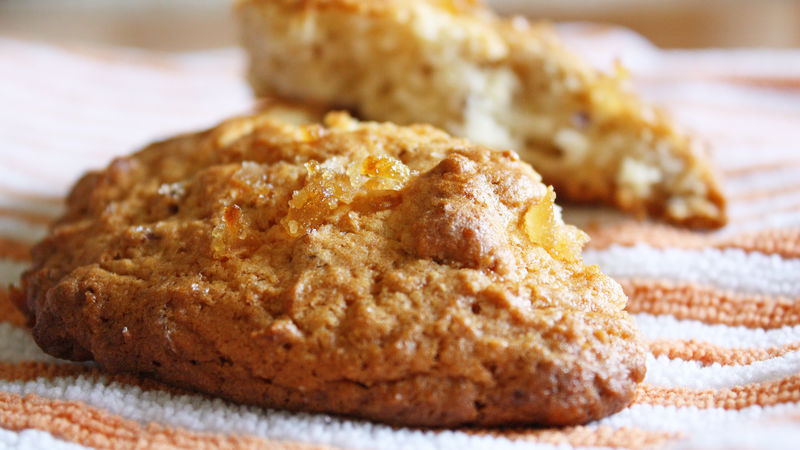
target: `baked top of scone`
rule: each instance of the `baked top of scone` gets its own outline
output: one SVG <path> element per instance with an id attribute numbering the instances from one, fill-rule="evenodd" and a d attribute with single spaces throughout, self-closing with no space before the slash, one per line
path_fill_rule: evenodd
<path id="1" fill-rule="evenodd" d="M 359 122 L 342 113 L 331 113 L 322 124 L 303 124 L 302 114 L 293 123 L 266 113 L 232 119 L 210 130 L 158 142 L 133 155 L 114 160 L 106 169 L 86 174 L 69 193 L 66 212 L 33 251 L 33 267 L 23 275 L 21 299 L 33 324 L 33 336 L 46 352 L 67 359 L 95 359 L 104 369 L 148 374 L 169 383 L 256 405 L 351 415 L 396 424 L 440 426 L 467 424 L 577 424 L 601 417 L 627 406 L 644 374 L 644 356 L 633 320 L 623 309 L 627 299 L 616 282 L 580 260 L 585 234 L 561 221 L 552 190 L 514 152 L 493 150 L 457 139 L 431 127 Z"/>
<path id="2" fill-rule="evenodd" d="M 719 227 L 726 222 L 724 197 L 703 146 L 662 111 L 643 103 L 629 86 L 623 69 L 612 75 L 596 71 L 564 48 L 548 24 L 532 24 L 521 18 L 509 20 L 497 17 L 478 0 L 240 0 L 236 6 L 243 43 L 250 56 L 250 81 L 256 93 L 319 102 L 350 109 L 360 117 L 403 124 L 429 123 L 488 146 L 516 149 L 563 198 L 584 202 L 604 202 L 641 215 L 648 214 L 682 225 L 697 227 Z"/>

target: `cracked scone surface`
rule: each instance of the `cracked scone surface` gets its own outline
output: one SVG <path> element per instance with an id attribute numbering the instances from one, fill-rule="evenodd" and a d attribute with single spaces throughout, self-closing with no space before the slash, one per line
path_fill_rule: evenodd
<path id="1" fill-rule="evenodd" d="M 134 155 L 117 159 L 104 170 L 88 173 L 72 188 L 66 212 L 34 251 L 34 266 L 24 275 L 19 299 L 32 321 L 34 338 L 47 352 L 66 359 L 95 359 L 104 369 L 148 374 L 166 382 L 246 403 L 295 410 L 337 413 L 396 424 L 435 426 L 517 424 L 577 424 L 604 416 L 626 407 L 644 373 L 644 355 L 633 320 L 623 310 L 626 300 L 619 285 L 579 258 L 585 234 L 559 220 L 551 191 L 514 152 L 498 152 L 459 140 L 431 127 L 362 123 L 335 112 L 323 124 L 293 125 L 263 114 L 233 119 L 211 130 L 156 143 Z"/>
<path id="2" fill-rule="evenodd" d="M 697 227 L 720 227 L 726 222 L 725 199 L 702 143 L 679 127 L 663 112 L 641 101 L 629 85 L 623 70 L 611 75 L 598 72 L 568 51 L 547 24 L 499 18 L 477 0 L 239 0 L 236 8 L 243 44 L 250 57 L 249 78 L 255 92 L 348 108 L 363 118 L 402 124 L 428 123 L 487 146 L 514 149 L 553 185 L 561 198 L 581 202 L 603 202 L 642 216 L 646 214 L 682 225 Z"/>

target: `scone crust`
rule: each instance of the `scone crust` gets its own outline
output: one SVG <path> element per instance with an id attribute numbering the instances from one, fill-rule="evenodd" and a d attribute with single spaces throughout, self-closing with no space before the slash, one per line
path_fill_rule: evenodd
<path id="1" fill-rule="evenodd" d="M 292 125 L 263 114 L 230 120 L 213 129 L 160 142 L 82 178 L 68 196 L 67 211 L 33 252 L 34 267 L 24 274 L 22 286 L 36 342 L 52 355 L 75 360 L 94 359 L 106 370 L 148 374 L 166 382 L 254 405 L 349 415 L 395 424 L 432 426 L 583 423 L 618 411 L 629 403 L 645 369 L 643 351 L 619 285 L 573 255 L 532 243 L 525 230 L 526 211 L 544 202 L 548 192 L 536 173 L 514 154 L 472 145 L 432 128 L 357 122 L 342 114 L 328 115 L 326 125 Z M 360 180 L 354 192 L 323 181 L 342 176 Z"/>

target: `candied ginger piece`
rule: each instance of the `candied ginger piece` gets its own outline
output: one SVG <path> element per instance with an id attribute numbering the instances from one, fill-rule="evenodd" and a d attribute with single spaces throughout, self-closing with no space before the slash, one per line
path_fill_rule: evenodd
<path id="1" fill-rule="evenodd" d="M 401 162 L 393 158 L 384 156 L 369 156 L 362 161 L 345 164 L 335 160 L 330 160 L 322 165 L 316 161 L 310 161 L 305 164 L 307 172 L 306 184 L 294 193 L 289 203 L 290 208 L 286 218 L 282 222 L 287 232 L 292 236 L 297 237 L 318 226 L 335 210 L 342 205 L 350 204 L 356 196 L 370 191 L 385 190 L 400 190 L 412 175 L 410 169 Z"/>
<path id="2" fill-rule="evenodd" d="M 579 229 L 563 222 L 555 204 L 555 193 L 552 187 L 548 185 L 548 190 L 545 196 L 538 202 L 530 206 L 524 217 L 526 231 L 531 241 L 547 250 L 553 257 L 566 261 L 572 261 L 579 260 L 582 248 L 589 241 L 589 236 Z"/>
<path id="3" fill-rule="evenodd" d="M 408 166 L 393 158 L 386 157 L 368 156 L 361 164 L 360 171 L 360 175 L 370 177 L 365 183 L 366 187 L 371 190 L 398 190 L 404 185 L 411 176 L 411 172 Z"/>
<path id="4" fill-rule="evenodd" d="M 238 205 L 234 204 L 225 207 L 220 223 L 213 228 L 212 233 L 211 248 L 215 256 L 220 257 L 227 253 L 236 241 L 241 239 L 242 229 L 242 210 Z"/>

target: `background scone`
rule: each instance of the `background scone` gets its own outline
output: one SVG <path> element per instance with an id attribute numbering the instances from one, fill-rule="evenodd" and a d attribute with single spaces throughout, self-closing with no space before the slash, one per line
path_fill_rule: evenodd
<path id="1" fill-rule="evenodd" d="M 19 302 L 28 313 L 36 340 L 48 353 L 68 359 L 96 359 L 106 370 L 145 373 L 165 381 L 247 403 L 296 410 L 333 412 L 399 424 L 439 426 L 512 423 L 577 424 L 601 417 L 627 406 L 646 368 L 634 321 L 623 309 L 626 300 L 619 285 L 579 258 L 585 234 L 560 220 L 552 191 L 514 152 L 498 152 L 457 139 L 428 126 L 401 127 L 356 121 L 344 114 L 328 114 L 325 124 L 296 125 L 261 114 L 230 120 L 213 129 L 157 143 L 132 156 L 117 159 L 105 170 L 86 174 L 70 192 L 67 211 L 33 252 L 34 266 L 24 274 Z M 304 120 L 287 109 L 280 116 Z"/>
<path id="2" fill-rule="evenodd" d="M 626 86 L 624 74 L 610 76 L 597 72 L 565 50 L 546 24 L 531 25 L 523 20 L 501 20 L 479 2 L 463 0 L 240 0 L 237 9 L 244 44 L 250 55 L 250 80 L 256 92 L 324 103 L 350 109 L 365 118 L 400 123 L 431 123 L 452 133 L 493 147 L 517 149 L 563 197 L 578 201 L 601 201 L 638 214 L 647 213 L 683 225 L 715 228 L 726 223 L 725 203 L 717 180 L 702 149 L 685 133 L 678 131 L 666 114 L 642 103 Z"/>

